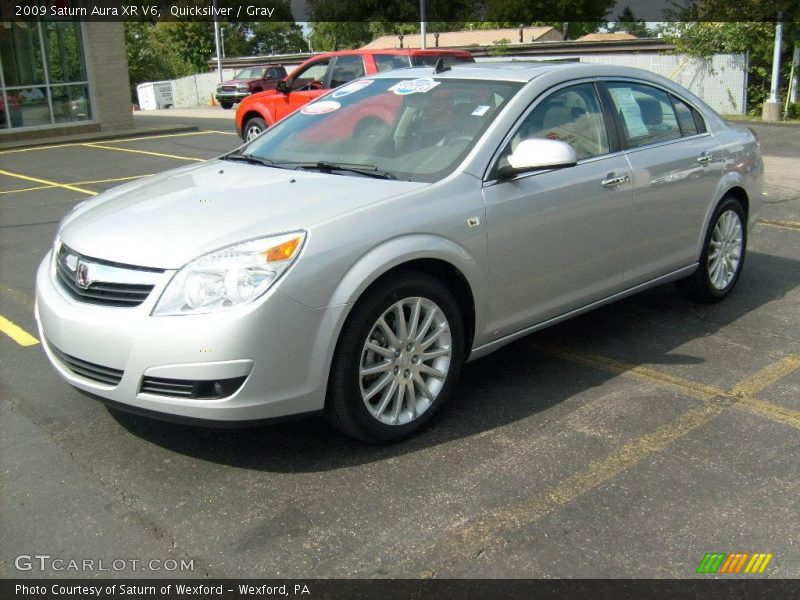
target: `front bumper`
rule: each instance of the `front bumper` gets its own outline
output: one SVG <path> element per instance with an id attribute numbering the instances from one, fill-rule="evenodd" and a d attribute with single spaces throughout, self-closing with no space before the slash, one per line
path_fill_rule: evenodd
<path id="1" fill-rule="evenodd" d="M 236 103 L 251 95 L 251 92 L 236 91 L 238 92 L 216 92 L 215 97 L 218 102 L 226 101 Z"/>
<path id="2" fill-rule="evenodd" d="M 61 377 L 80 390 L 140 412 L 149 411 L 174 417 L 227 422 L 260 420 L 318 411 L 323 407 L 334 332 L 344 307 L 309 309 L 277 290 L 271 290 L 266 298 L 244 309 L 203 315 L 152 317 L 150 313 L 174 271 L 167 271 L 143 304 L 132 308 L 120 308 L 94 305 L 73 299 L 52 276 L 51 253 L 40 265 L 37 275 L 35 315 L 42 345 L 49 359 Z M 141 392 L 143 377 L 185 380 L 212 380 L 245 377 L 245 381 L 231 396 L 214 399 L 172 397 Z M 76 373 L 63 359 L 64 355 L 123 373 L 117 384 L 102 383 Z"/>

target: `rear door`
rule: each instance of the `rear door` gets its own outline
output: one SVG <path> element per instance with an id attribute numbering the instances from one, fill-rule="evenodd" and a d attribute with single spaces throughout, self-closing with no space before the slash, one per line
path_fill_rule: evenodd
<path id="1" fill-rule="evenodd" d="M 668 91 L 648 83 L 628 80 L 606 82 L 604 88 L 614 109 L 619 135 L 632 169 L 634 204 L 632 217 L 631 250 L 626 279 L 629 285 L 635 285 L 690 265 L 697 260 L 697 248 L 706 213 L 722 174 L 723 162 L 713 137 L 709 134 L 698 111 Z"/>
<path id="2" fill-rule="evenodd" d="M 614 129 L 608 127 L 609 115 L 602 105 L 594 82 L 587 82 L 560 88 L 541 97 L 523 119 L 502 151 L 498 164 L 502 165 L 508 153 L 523 139 L 546 138 L 565 141 L 575 148 L 579 161 L 574 167 L 521 174 L 509 180 L 489 180 L 484 184 L 489 254 L 490 327 L 494 336 L 500 337 L 591 303 L 621 290 L 628 253 L 632 199 L 629 164 L 619 149 Z"/>

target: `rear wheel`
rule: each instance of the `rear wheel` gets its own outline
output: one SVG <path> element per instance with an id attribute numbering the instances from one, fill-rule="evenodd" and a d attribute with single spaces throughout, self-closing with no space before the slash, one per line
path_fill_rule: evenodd
<path id="1" fill-rule="evenodd" d="M 253 117 L 247 121 L 243 130 L 243 137 L 245 141 L 250 141 L 259 135 L 268 128 L 267 123 L 261 117 Z"/>
<path id="2" fill-rule="evenodd" d="M 464 331 L 461 314 L 457 303 L 450 291 L 437 280 L 423 273 L 409 271 L 392 276 L 371 289 L 357 304 L 344 326 L 333 360 L 324 415 L 334 427 L 351 436 L 371 443 L 392 443 L 409 437 L 421 429 L 452 393 L 462 367 L 464 348 Z"/>
<path id="3" fill-rule="evenodd" d="M 728 296 L 734 288 L 742 271 L 745 257 L 747 238 L 746 220 L 744 210 L 739 200 L 730 196 L 723 199 L 714 212 L 706 235 L 698 269 L 690 276 L 677 282 L 678 288 L 690 298 L 702 302 L 717 302 Z"/>

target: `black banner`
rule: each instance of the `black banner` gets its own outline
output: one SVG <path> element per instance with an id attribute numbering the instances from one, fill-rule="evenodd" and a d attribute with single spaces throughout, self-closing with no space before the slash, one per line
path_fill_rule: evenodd
<path id="1" fill-rule="evenodd" d="M 448 600 L 521 599 L 563 600 L 567 598 L 590 598 L 594 600 L 627 598 L 736 599 L 765 599 L 797 597 L 800 590 L 800 580 L 724 579 L 662 580 L 473 580 L 254 580 L 117 580 L 32 579 L 28 580 L 4 580 L 0 582 L 0 597 L 6 600 L 27 598 L 40 600 L 137 599 L 177 599 L 200 598 L 206 600 L 281 599 L 313 599 Z"/>
<path id="2" fill-rule="evenodd" d="M 1 22 L 74 19 L 85 21 L 247 21 L 420 22 L 420 0 L 258 0 L 0 0 Z M 426 0 L 426 22 L 464 22 L 487 21 L 516 25 L 537 23 L 562 25 L 566 22 L 595 22 L 618 21 L 623 14 L 632 15 L 638 20 L 653 22 L 676 21 L 774 21 L 800 21 L 800 2 L 794 0 L 631 0 Z"/>

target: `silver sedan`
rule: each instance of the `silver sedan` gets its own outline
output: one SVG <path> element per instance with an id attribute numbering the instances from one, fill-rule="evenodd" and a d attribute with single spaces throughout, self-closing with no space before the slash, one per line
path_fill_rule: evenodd
<path id="1" fill-rule="evenodd" d="M 756 138 L 747 128 L 728 125 L 700 99 L 669 80 L 639 70 L 598 65 L 511 63 L 407 69 L 356 80 L 309 104 L 241 148 L 222 157 L 118 187 L 80 205 L 64 218 L 53 247 L 38 271 L 36 316 L 46 355 L 67 383 L 118 408 L 169 419 L 226 424 L 321 412 L 333 426 L 360 439 L 382 444 L 413 435 L 454 394 L 462 365 L 531 332 L 644 289 L 672 281 L 696 301 L 715 302 L 731 294 L 744 265 L 747 237 L 760 207 L 763 166 Z"/>

